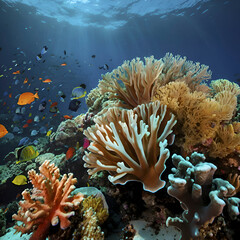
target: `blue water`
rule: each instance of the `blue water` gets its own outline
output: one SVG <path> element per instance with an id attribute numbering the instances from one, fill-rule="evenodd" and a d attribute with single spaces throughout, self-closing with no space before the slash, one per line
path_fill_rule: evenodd
<path id="1" fill-rule="evenodd" d="M 11 134 L 15 125 L 24 131 L 17 135 L 18 139 L 29 136 L 31 131 L 46 125 L 47 130 L 51 128 L 55 130 L 62 120 L 62 115 L 71 115 L 76 116 L 87 111 L 85 98 L 81 98 L 81 106 L 76 113 L 68 109 L 72 89 L 82 84 L 86 85 L 87 94 L 93 88 L 97 87 L 101 74 L 105 74 L 107 70 L 98 68 L 107 64 L 110 71 L 122 64 L 124 60 L 130 60 L 136 57 L 153 56 L 157 59 L 161 58 L 168 52 L 185 56 L 190 60 L 208 65 L 212 73 L 212 79 L 225 78 L 234 82 L 240 83 L 240 0 L 168 0 L 124 0 L 118 1 L 104 0 L 68 0 L 62 1 L 0 0 L 0 76 L 0 108 L 0 123 L 5 125 Z M 34 88 L 39 88 L 39 99 L 34 102 L 31 109 L 27 108 L 25 114 L 17 121 L 13 121 L 17 105 L 17 95 L 27 91 L 34 92 Z M 1 160 L 9 151 L 13 151 L 18 141 L 6 145 L 3 139 L 0 139 L 0 164 L 4 164 Z M 37 115 L 45 119 L 26 129 L 22 129 L 23 123 Z M 57 102 L 60 113 L 55 117 L 48 110 L 50 104 L 49 100 Z M 43 112 L 39 112 L 38 108 L 43 97 L 48 103 L 47 109 Z M 48 49 L 39 62 L 36 58 L 44 46 Z M 57 91 L 63 91 L 66 96 L 65 102 L 61 102 Z M 53 80 L 50 84 L 41 82 L 39 78 Z M 13 71 L 20 70 L 21 74 L 14 75 Z M 23 84 L 24 78 L 28 78 L 28 84 Z M 66 62 L 66 66 L 60 65 Z"/>

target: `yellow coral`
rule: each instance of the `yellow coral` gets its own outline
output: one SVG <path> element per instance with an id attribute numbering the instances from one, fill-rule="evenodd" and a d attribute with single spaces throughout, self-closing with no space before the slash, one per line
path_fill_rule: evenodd
<path id="1" fill-rule="evenodd" d="M 81 240 L 90 240 L 88 239 L 104 240 L 104 234 L 101 230 L 101 228 L 102 227 L 98 226 L 98 222 L 96 214 L 96 213 L 91 207 L 85 211 L 83 215 L 83 225 L 81 229 Z"/>
<path id="2" fill-rule="evenodd" d="M 236 130 L 239 130 L 239 123 L 233 123 L 235 124 L 231 124 L 219 127 L 219 128 L 216 134 L 217 134 L 213 141 L 213 142 L 210 146 L 209 152 L 209 156 L 214 157 L 218 157 L 222 158 L 225 157 L 231 153 L 235 151 L 238 151 L 240 147 L 240 133 L 236 132 L 235 129 L 236 127 Z"/>
<path id="3" fill-rule="evenodd" d="M 95 197 L 89 196 L 83 200 L 82 205 L 82 211 L 84 212 L 91 207 L 96 213 L 96 215 L 98 222 L 100 225 L 104 223 L 108 217 L 108 213 L 107 209 L 104 208 L 102 198 L 100 197 Z"/>

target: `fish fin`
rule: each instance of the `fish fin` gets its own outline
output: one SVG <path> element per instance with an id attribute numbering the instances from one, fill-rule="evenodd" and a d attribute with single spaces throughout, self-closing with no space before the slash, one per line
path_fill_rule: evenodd
<path id="1" fill-rule="evenodd" d="M 34 95 L 34 97 L 39 99 L 38 93 L 37 91 Z"/>
<path id="2" fill-rule="evenodd" d="M 86 85 L 85 84 L 82 84 L 79 86 L 83 88 L 86 89 Z"/>

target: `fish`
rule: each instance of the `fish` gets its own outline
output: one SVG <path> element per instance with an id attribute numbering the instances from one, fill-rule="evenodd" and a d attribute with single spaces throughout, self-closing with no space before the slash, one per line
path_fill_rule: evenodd
<path id="1" fill-rule="evenodd" d="M 72 111 L 76 112 L 79 108 L 81 104 L 81 102 L 79 100 L 75 99 L 74 99 L 70 101 L 68 109 L 70 109 Z"/>
<path id="2" fill-rule="evenodd" d="M 48 48 L 47 46 L 44 46 L 41 51 L 41 55 L 45 54 L 47 52 Z"/>
<path id="3" fill-rule="evenodd" d="M 72 96 L 71 100 L 75 99 L 79 99 L 85 97 L 87 92 L 86 93 L 85 87 L 86 89 L 86 85 L 85 84 L 81 84 L 79 87 L 75 87 L 72 91 Z"/>
<path id="4" fill-rule="evenodd" d="M 36 58 L 39 62 L 42 58 L 42 55 L 40 54 L 39 53 L 36 57 Z"/>
<path id="5" fill-rule="evenodd" d="M 29 137 L 25 137 L 21 139 L 18 144 L 18 147 L 21 147 L 25 145 L 30 144 L 31 141 Z"/>
<path id="6" fill-rule="evenodd" d="M 26 124 L 23 125 L 23 128 L 26 128 L 30 126 L 26 123 Z"/>
<path id="7" fill-rule="evenodd" d="M 88 148 L 89 144 L 90 146 L 90 141 L 86 138 L 84 138 L 83 148 L 85 149 Z"/>
<path id="8" fill-rule="evenodd" d="M 50 106 L 50 108 L 53 107 L 57 106 L 59 104 L 57 102 L 53 102 Z"/>
<path id="9" fill-rule="evenodd" d="M 34 118 L 34 122 L 39 122 L 40 120 L 39 116 L 37 114 Z"/>
<path id="10" fill-rule="evenodd" d="M 12 93 L 10 93 L 9 96 L 9 98 L 12 98 Z"/>
<path id="11" fill-rule="evenodd" d="M 62 116 L 66 119 L 70 119 L 70 120 L 74 117 L 71 115 L 72 116 L 67 115 Z"/>
<path id="12" fill-rule="evenodd" d="M 38 131 L 36 130 L 32 130 L 30 135 L 32 136 L 36 136 L 38 133 Z"/>
<path id="13" fill-rule="evenodd" d="M 107 70 L 109 69 L 109 66 L 106 64 L 104 64 L 104 65 L 97 68 Z"/>
<path id="14" fill-rule="evenodd" d="M 69 147 L 66 153 L 66 160 L 68 160 L 72 158 L 76 153 L 76 152 L 75 148 L 71 147 Z"/>
<path id="15" fill-rule="evenodd" d="M 0 124 L 0 138 L 4 137 L 8 132 L 4 125 Z"/>
<path id="16" fill-rule="evenodd" d="M 95 55 L 90 56 L 93 58 L 94 58 L 97 56 Z"/>
<path id="17" fill-rule="evenodd" d="M 48 137 L 51 135 L 52 131 L 53 130 L 49 130 L 46 134 L 47 138 Z"/>
<path id="18" fill-rule="evenodd" d="M 27 122 L 29 124 L 33 122 L 33 119 L 28 119 Z"/>
<path id="19" fill-rule="evenodd" d="M 30 92 L 24 92 L 26 93 L 22 93 L 19 97 L 17 104 L 20 105 L 25 105 L 30 104 L 36 99 L 34 98 L 38 98 L 39 100 L 38 92 L 37 92 L 34 94 Z"/>
<path id="20" fill-rule="evenodd" d="M 41 82 L 45 83 L 51 83 L 52 82 L 51 79 L 46 79 Z"/>
<path id="21" fill-rule="evenodd" d="M 65 63 L 63 63 L 59 66 L 67 66 L 67 64 Z"/>
<path id="22" fill-rule="evenodd" d="M 66 55 L 66 50 L 64 50 L 64 55 Z"/>
<path id="23" fill-rule="evenodd" d="M 23 83 L 26 84 L 28 82 L 28 78 L 27 77 L 25 78 Z"/>
<path id="24" fill-rule="evenodd" d="M 35 146 L 31 145 L 27 146 L 23 146 L 15 149 L 15 155 L 17 159 L 16 164 L 20 164 L 18 163 L 22 162 L 31 160 L 35 158 L 39 155 L 39 153 L 36 148 Z"/>
<path id="25" fill-rule="evenodd" d="M 18 71 L 13 72 L 13 74 L 20 74 L 20 70 L 16 70 Z"/>
<path id="26" fill-rule="evenodd" d="M 12 183 L 16 185 L 26 185 L 27 183 L 27 177 L 24 175 L 19 175 L 17 176 L 13 179 Z"/>
<path id="27" fill-rule="evenodd" d="M 54 113 L 58 112 L 59 111 L 57 106 L 53 106 L 55 107 L 50 107 L 49 112 Z"/>

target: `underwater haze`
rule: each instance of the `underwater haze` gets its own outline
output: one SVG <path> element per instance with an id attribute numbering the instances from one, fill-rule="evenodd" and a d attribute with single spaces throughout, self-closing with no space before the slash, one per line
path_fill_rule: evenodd
<path id="1" fill-rule="evenodd" d="M 163 58 L 168 52 L 175 56 L 179 55 L 194 63 L 206 64 L 211 72 L 211 80 L 226 79 L 233 83 L 240 84 L 240 0 L 69 0 L 0 0 L 0 165 L 0 239 L 7 239 L 6 229 L 15 226 L 10 216 L 16 213 L 21 192 L 31 186 L 27 173 L 31 168 L 38 172 L 38 168 L 43 162 L 42 154 L 52 154 L 55 163 L 63 173 L 73 172 L 78 181 L 78 187 L 96 187 L 102 190 L 100 180 L 94 180 L 91 185 L 87 171 L 83 166 L 84 155 L 93 139 L 82 132 L 94 124 L 93 118 L 103 109 L 89 110 L 101 95 L 114 101 L 109 89 L 109 96 L 102 92 L 90 105 L 86 101 L 91 90 L 97 87 L 103 76 L 122 65 L 124 61 L 139 57 L 144 62 L 145 57 Z M 105 176 L 108 183 L 105 190 L 110 194 L 106 197 L 109 208 L 109 219 L 113 211 L 117 219 L 111 229 L 119 228 L 118 236 L 113 234 L 107 224 L 102 228 L 107 239 L 150 239 L 143 234 L 142 238 L 135 238 L 127 227 L 127 234 L 120 233 L 127 223 L 138 218 L 130 204 L 123 211 L 118 205 L 120 197 L 116 197 L 118 191 L 122 198 L 128 196 L 125 186 L 134 183 L 130 176 L 124 183 L 120 182 L 120 190 L 112 190 L 109 179 Z M 201 142 L 201 149 L 198 144 L 190 146 L 192 152 L 196 149 L 207 155 L 206 149 L 214 141 L 212 136 Z M 191 154 L 179 142 L 177 137 L 177 146 L 173 145 L 171 155 L 175 152 L 185 157 Z M 153 225 L 159 222 L 154 220 L 150 230 L 151 234 L 156 230 Z M 75 136 L 58 138 L 62 133 Z M 101 108 L 108 109 L 108 105 L 102 105 L 105 100 L 101 100 Z M 240 153 L 240 143 L 233 151 Z M 240 174 L 240 168 L 237 164 L 235 173 Z M 127 87 L 121 81 L 117 81 L 121 87 Z M 179 216 L 182 210 L 179 206 L 176 212 Z M 119 212 L 111 210 L 111 206 L 118 208 Z M 218 125 L 225 126 L 226 118 Z M 76 171 L 81 172 L 82 177 L 76 176 Z M 155 207 L 145 204 L 144 209 Z M 232 115 L 237 115 L 239 105 Z M 107 168 L 109 174 L 113 172 L 112 168 Z M 152 196 L 156 192 L 146 190 Z M 232 124 L 233 120 L 228 119 L 227 123 Z M 14 207 L 9 207 L 10 203 L 15 203 Z M 144 193 L 137 198 L 142 200 Z M 235 239 L 231 237 L 217 239 Z M 178 203 L 170 201 L 170 205 Z M 213 129 L 216 124 L 211 122 Z M 165 182 L 168 176 L 165 172 Z M 136 207 L 136 212 L 142 212 Z M 240 133 L 235 129 L 233 133 Z M 102 148 L 98 152 L 101 156 Z M 141 183 L 138 188 L 142 189 Z M 221 173 L 226 177 L 226 173 Z"/>

